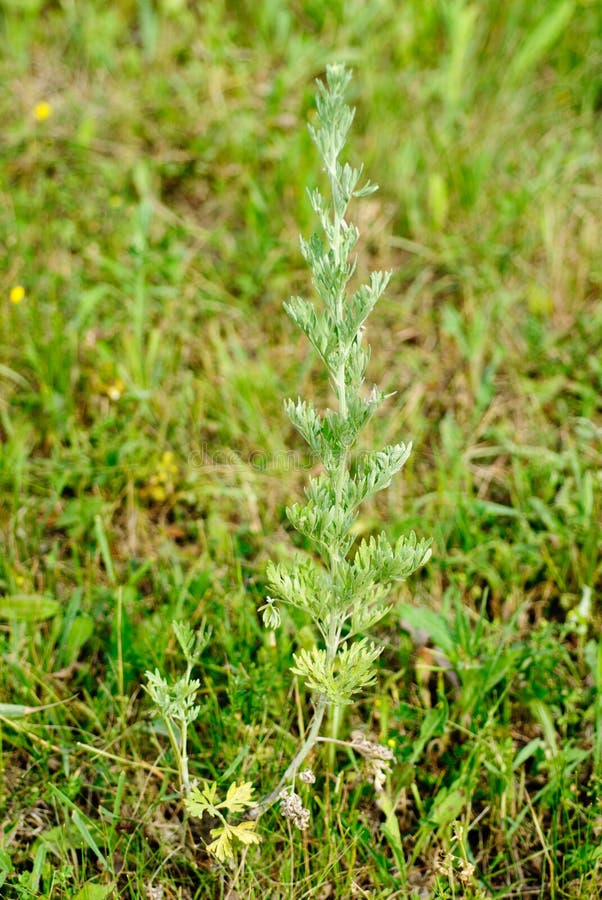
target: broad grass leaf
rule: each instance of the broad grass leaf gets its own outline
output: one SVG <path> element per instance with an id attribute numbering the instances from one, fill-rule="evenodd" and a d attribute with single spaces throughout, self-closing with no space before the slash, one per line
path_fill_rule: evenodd
<path id="1" fill-rule="evenodd" d="M 455 649 L 454 637 L 443 617 L 434 611 L 427 608 L 420 608 L 405 604 L 401 604 L 399 608 L 401 619 L 407 621 L 409 625 L 418 630 L 425 631 L 434 644 L 443 650 L 448 656 L 453 654 Z"/>
<path id="2" fill-rule="evenodd" d="M 0 888 L 5 882 L 7 877 L 13 870 L 13 866 L 12 861 L 8 853 L 4 850 L 0 848 Z"/>
<path id="3" fill-rule="evenodd" d="M 94 632 L 95 626 L 94 620 L 91 616 L 84 614 L 75 617 L 72 621 L 69 630 L 65 636 L 64 643 L 64 655 L 68 663 L 75 661 L 78 657 L 82 647 L 87 642 Z"/>
<path id="4" fill-rule="evenodd" d="M 101 885 L 93 882 L 89 882 L 82 887 L 74 897 L 73 900 L 104 900 L 111 895 L 114 890 L 114 885 Z"/>
<path id="5" fill-rule="evenodd" d="M 96 830 L 96 826 L 76 809 L 72 811 L 71 818 L 77 830 L 80 834 L 84 842 L 94 854 L 105 869 L 111 869 L 110 865 L 106 858 L 99 848 L 97 843 L 93 836 L 91 828 L 88 827 L 88 822 Z"/>
<path id="6" fill-rule="evenodd" d="M 429 813 L 429 821 L 434 825 L 438 827 L 439 836 L 452 822 L 458 818 L 467 801 L 465 792 L 460 789 L 449 788 L 442 788 L 438 793 L 434 800 L 432 808 Z"/>
<path id="7" fill-rule="evenodd" d="M 54 617 L 61 609 L 61 604 L 55 599 L 39 594 L 14 594 L 0 598 L 0 618 L 31 622 L 42 621 Z"/>
<path id="8" fill-rule="evenodd" d="M 449 713 L 447 703 L 430 709 L 427 713 L 422 723 L 418 739 L 414 742 L 412 752 L 409 763 L 413 765 L 418 761 L 425 747 L 433 737 L 437 737 L 443 734 Z"/>
<path id="9" fill-rule="evenodd" d="M 510 85 L 515 85 L 526 77 L 532 70 L 536 68 L 554 44 L 560 38 L 567 27 L 575 11 L 575 3 L 571 0 L 564 0 L 548 11 L 524 42 L 513 59 L 507 71 L 507 77 Z"/>
<path id="10" fill-rule="evenodd" d="M 0 716 L 10 719 L 15 719 L 22 718 L 35 710 L 35 708 L 19 704 L 0 703 Z"/>

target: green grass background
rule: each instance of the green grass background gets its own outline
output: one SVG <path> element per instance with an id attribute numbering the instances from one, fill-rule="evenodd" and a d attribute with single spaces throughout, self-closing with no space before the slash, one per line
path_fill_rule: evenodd
<path id="1" fill-rule="evenodd" d="M 0 4 L 0 304 L 0 648 L 0 891 L 5 897 L 100 898 L 591 898 L 602 896 L 602 644 L 600 640 L 602 435 L 601 189 L 602 9 L 595 0 L 403 0 L 188 2 L 184 0 L 3 0 Z M 392 538 L 411 527 L 434 538 L 433 559 L 406 587 L 377 637 L 384 647 L 376 690 L 328 726 L 342 738 L 357 724 L 397 753 L 384 811 L 353 755 L 328 749 L 314 757 L 311 830 L 292 834 L 275 811 L 260 820 L 263 843 L 222 868 L 177 830 L 180 813 L 167 741 L 141 688 L 146 668 L 176 674 L 182 665 L 168 624 L 176 617 L 211 624 L 214 636 L 200 669 L 202 709 L 192 740 L 192 775 L 221 782 L 252 780 L 259 794 L 271 788 L 288 761 L 311 708 L 289 673 L 292 651 L 314 639 L 308 622 L 288 616 L 273 642 L 258 620 L 266 560 L 289 558 L 298 539 L 289 532 L 283 508 L 301 493 L 312 463 L 282 412 L 283 398 L 299 394 L 327 405 L 329 390 L 319 366 L 282 311 L 284 298 L 311 290 L 297 239 L 315 227 L 304 188 L 323 182 L 305 124 L 311 113 L 316 79 L 335 60 L 351 65 L 356 118 L 348 154 L 382 190 L 353 210 L 361 232 L 359 269 L 394 268 L 393 282 L 368 323 L 371 380 L 396 393 L 370 427 L 366 447 L 412 438 L 414 455 L 391 489 L 362 511 L 357 535 L 384 525 Z M 37 122 L 34 107 L 50 102 L 51 117 Z M 15 285 L 26 289 L 22 303 L 9 302 Z"/>

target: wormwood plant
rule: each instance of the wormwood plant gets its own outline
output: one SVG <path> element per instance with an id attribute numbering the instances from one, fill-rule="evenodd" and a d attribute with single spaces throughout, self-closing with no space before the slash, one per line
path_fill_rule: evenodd
<path id="1" fill-rule="evenodd" d="M 413 531 L 391 545 L 384 532 L 355 546 L 353 528 L 362 502 L 387 487 L 409 457 L 411 444 L 400 443 L 352 457 L 360 433 L 386 397 L 375 386 L 368 394 L 362 390 L 370 352 L 362 342 L 364 323 L 389 282 L 391 272 L 372 272 L 367 283 L 350 292 L 348 286 L 357 266 L 352 253 L 360 236 L 357 227 L 346 218 L 350 201 L 371 195 L 378 188 L 368 182 L 359 187 L 363 169 L 339 161 L 355 113 L 343 100 L 352 75 L 342 64 L 327 67 L 326 84 L 318 82 L 316 127 L 308 126 L 329 182 L 330 196 L 327 200 L 317 188 L 307 194 L 323 231 L 301 241 L 302 253 L 311 270 L 313 286 L 322 303 L 320 308 L 300 296 L 291 297 L 284 307 L 292 321 L 303 331 L 327 370 L 336 405 L 320 414 L 309 400 L 286 401 L 285 407 L 288 417 L 323 465 L 323 473 L 309 480 L 304 503 L 295 503 L 285 511 L 292 526 L 310 541 L 316 552 L 316 559 L 296 559 L 290 564 L 269 564 L 266 576 L 271 594 L 262 608 L 264 624 L 274 630 L 280 623 L 279 601 L 301 610 L 313 621 L 321 642 L 294 655 L 293 673 L 303 678 L 313 697 L 314 711 L 306 736 L 275 789 L 250 812 L 255 817 L 279 798 L 285 815 L 287 802 L 294 796 L 294 780 L 300 767 L 317 742 L 328 705 L 351 704 L 356 695 L 375 681 L 375 663 L 381 650 L 366 634 L 389 610 L 392 583 L 404 581 L 430 557 L 430 540 L 418 540 Z"/>
<path id="2" fill-rule="evenodd" d="M 326 84 L 318 82 L 316 127 L 309 126 L 331 188 L 328 200 L 316 189 L 308 193 L 322 230 L 300 245 L 312 273 L 315 290 L 322 303 L 321 309 L 301 297 L 293 297 L 284 305 L 289 316 L 307 337 L 328 372 L 336 405 L 319 414 L 310 400 L 286 401 L 286 414 L 322 464 L 322 474 L 309 480 L 304 503 L 295 503 L 286 510 L 291 525 L 314 545 L 315 558 L 295 558 L 290 564 L 270 563 L 266 572 L 270 593 L 261 609 L 265 626 L 273 630 L 280 626 L 280 604 L 287 604 L 306 613 L 316 628 L 319 643 L 294 655 L 293 673 L 303 679 L 312 696 L 313 714 L 303 741 L 274 790 L 253 806 L 251 784 L 231 785 L 224 801 L 218 801 L 216 784 L 191 787 L 181 743 L 191 719 L 190 689 L 194 695 L 198 686 L 190 680 L 190 666 L 178 689 L 167 687 L 156 673 L 150 676 L 148 689 L 162 712 L 179 764 L 186 808 L 191 815 L 208 814 L 221 819 L 221 827 L 212 831 L 213 842 L 207 848 L 222 860 L 231 855 L 234 837 L 246 844 L 259 841 L 252 821 L 279 799 L 281 812 L 302 829 L 310 818 L 294 788 L 295 778 L 314 780 L 310 770 L 298 771 L 319 739 L 327 706 L 350 704 L 361 691 L 375 682 L 375 663 L 381 651 L 367 633 L 389 610 L 392 584 L 405 580 L 430 557 L 430 542 L 410 533 L 391 544 L 384 533 L 356 544 L 353 529 L 361 502 L 387 487 L 409 457 L 411 444 L 400 443 L 375 451 L 352 455 L 360 433 L 386 397 L 375 386 L 367 393 L 363 388 L 370 350 L 361 342 L 365 321 L 389 282 L 389 272 L 373 272 L 366 283 L 349 292 L 348 286 L 357 266 L 351 255 L 360 236 L 357 227 L 345 219 L 350 201 L 368 196 L 378 188 L 368 183 L 358 186 L 363 172 L 339 161 L 355 113 L 343 100 L 352 74 L 342 64 L 327 67 Z M 377 789 L 381 789 L 392 753 L 358 734 L 347 744 L 369 760 Z M 240 812 L 247 808 L 246 821 L 234 826 L 227 823 L 222 811 Z M 176 632 L 183 649 L 191 637 L 184 639 Z M 184 649 L 189 664 L 192 655 Z"/>
<path id="3" fill-rule="evenodd" d="M 183 675 L 174 681 L 170 682 L 162 676 L 158 670 L 146 672 L 147 684 L 145 688 L 154 703 L 157 712 L 163 719 L 178 769 L 180 789 L 186 798 L 190 795 L 191 787 L 188 760 L 188 730 L 200 713 L 200 707 L 194 702 L 201 683 L 192 677 L 193 668 L 199 663 L 201 655 L 211 638 L 211 630 L 206 627 L 204 621 L 195 634 L 188 623 L 173 622 L 172 627 L 186 662 L 186 669 Z"/>
<path id="4" fill-rule="evenodd" d="M 173 622 L 172 627 L 186 662 L 186 669 L 180 677 L 172 681 L 165 679 L 158 670 L 146 672 L 147 683 L 145 687 L 155 706 L 156 714 L 160 715 L 164 723 L 178 770 L 180 792 L 184 799 L 186 812 L 194 816 L 201 816 L 206 813 L 219 822 L 219 826 L 210 830 L 213 840 L 206 849 L 222 861 L 233 855 L 232 840 L 236 839 L 243 844 L 259 843 L 261 838 L 254 830 L 256 822 L 248 821 L 233 825 L 226 820 L 224 813 L 236 814 L 254 805 L 252 783 L 244 782 L 231 784 L 223 801 L 217 796 L 217 784 L 211 782 L 201 787 L 191 781 L 188 760 L 188 733 L 190 727 L 199 715 L 200 707 L 195 701 L 200 685 L 199 680 L 192 677 L 193 669 L 199 663 L 201 654 L 211 640 L 211 631 L 203 622 L 195 633 L 188 623 Z"/>

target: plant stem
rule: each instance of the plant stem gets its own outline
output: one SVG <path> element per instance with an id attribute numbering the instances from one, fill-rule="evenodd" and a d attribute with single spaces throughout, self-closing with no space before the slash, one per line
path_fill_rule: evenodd
<path id="1" fill-rule="evenodd" d="M 170 742 L 177 762 L 181 793 L 182 792 L 186 798 L 190 795 L 190 782 L 188 766 L 187 747 L 187 728 L 185 724 L 177 727 L 180 740 L 176 735 L 172 722 L 168 716 L 164 714 L 163 719 L 165 724 Z"/>
<path id="2" fill-rule="evenodd" d="M 182 779 L 181 758 L 179 744 L 173 729 L 172 724 L 167 715 L 163 715 L 162 717 L 167 730 L 168 736 L 176 761 L 178 769 L 178 774 L 180 782 L 180 789 L 182 786 Z"/>
<path id="3" fill-rule="evenodd" d="M 189 797 L 191 792 L 187 750 L 187 723 L 183 722 L 180 729 L 181 739 L 181 775 L 183 792 L 185 797 Z"/>
<path id="4" fill-rule="evenodd" d="M 344 217 L 353 192 L 349 188 L 349 168 L 340 167 L 338 159 L 342 144 L 339 117 L 333 114 L 328 121 L 322 118 L 319 134 L 326 135 L 324 141 L 314 138 L 320 151 L 330 186 L 332 218 L 320 200 L 316 205 L 316 211 L 321 211 L 322 222 L 336 269 L 341 278 L 334 296 L 328 296 L 326 302 L 333 320 L 331 324 L 338 340 L 337 359 L 327 363 L 331 385 L 335 393 L 339 419 L 346 424 L 350 414 L 348 399 L 348 367 L 351 344 L 344 328 L 346 313 L 346 286 L 355 267 L 348 264 L 349 243 L 346 239 L 348 226 Z M 326 667 L 333 672 L 346 616 L 342 610 L 340 570 L 346 554 L 345 538 L 340 537 L 331 544 L 322 543 L 326 551 L 322 556 L 329 571 L 330 583 L 334 594 L 332 608 L 321 617 L 320 628 L 325 643 Z M 275 789 L 264 798 L 246 815 L 255 820 L 278 799 L 284 785 L 294 778 L 298 769 L 320 738 L 320 732 L 328 703 L 326 695 L 318 694 L 311 724 L 303 742 Z M 337 511 L 344 508 L 344 495 L 348 465 L 349 447 L 346 442 L 338 455 L 337 465 L 328 474 L 334 507 Z M 330 73 L 334 85 L 338 76 L 338 87 L 331 89 L 336 92 L 345 85 L 349 77 L 342 71 L 333 69 Z M 339 101 L 338 111 L 345 121 L 343 100 L 335 92 L 329 95 Z M 315 259 L 314 275 L 319 269 Z M 307 245 L 310 258 L 314 251 Z M 337 723 L 336 712 L 333 722 Z"/>
<path id="5" fill-rule="evenodd" d="M 327 706 L 326 698 L 321 694 L 317 701 L 310 728 L 303 743 L 292 760 L 277 786 L 246 814 L 246 818 L 256 819 L 278 800 L 280 793 L 287 782 L 293 778 L 298 769 L 315 745 L 319 738 L 319 733 Z"/>

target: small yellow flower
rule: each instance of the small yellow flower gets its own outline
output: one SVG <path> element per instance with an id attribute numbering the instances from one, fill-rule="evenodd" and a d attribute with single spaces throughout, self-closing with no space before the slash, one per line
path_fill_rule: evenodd
<path id="1" fill-rule="evenodd" d="M 159 467 L 165 475 L 175 475 L 178 471 L 178 467 L 174 460 L 175 460 L 174 453 L 171 451 L 165 451 L 162 455 Z"/>
<path id="2" fill-rule="evenodd" d="M 116 380 L 104 386 L 104 391 L 111 401 L 115 401 L 119 400 L 122 395 L 125 388 L 124 382 L 119 377 Z"/>
<path id="3" fill-rule="evenodd" d="M 24 300 L 25 296 L 25 288 L 21 285 L 16 285 L 11 288 L 9 295 L 10 302 L 15 305 L 19 304 Z"/>
<path id="4" fill-rule="evenodd" d="M 179 470 L 173 451 L 168 450 L 163 452 L 161 457 L 157 464 L 155 471 L 149 478 L 146 484 L 142 489 L 142 496 L 149 498 L 158 503 L 164 502 L 169 497 L 173 496 L 176 490 L 176 483 Z"/>
<path id="5" fill-rule="evenodd" d="M 396 743 L 395 739 L 391 738 L 387 740 L 387 744 L 389 748 L 394 749 L 396 745 Z"/>
<path id="6" fill-rule="evenodd" d="M 34 119 L 38 122 L 44 122 L 52 115 L 53 111 L 52 107 L 50 103 L 46 101 L 41 101 L 34 106 L 33 111 L 33 115 Z"/>
<path id="7" fill-rule="evenodd" d="M 149 485 L 146 489 L 145 493 L 155 501 L 160 503 L 166 500 L 168 495 L 166 489 L 163 485 L 158 483 L 151 478 Z"/>

